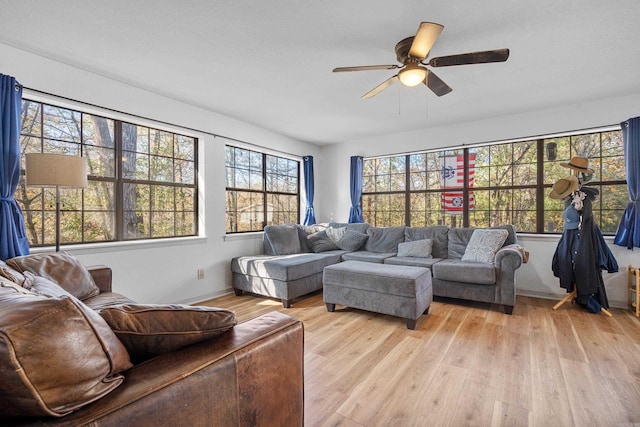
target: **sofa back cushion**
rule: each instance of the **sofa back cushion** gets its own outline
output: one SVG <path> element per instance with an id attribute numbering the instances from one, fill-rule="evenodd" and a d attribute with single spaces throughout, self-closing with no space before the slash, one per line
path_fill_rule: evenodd
<path id="1" fill-rule="evenodd" d="M 87 268 L 78 260 L 73 256 L 64 252 L 57 252 L 53 253 L 47 253 L 27 255 L 13 258 L 7 261 L 7 264 L 14 269 L 22 273 L 28 271 L 38 276 L 44 277 L 54 282 L 78 299 L 82 300 L 97 295 L 100 291 Z"/>
<path id="2" fill-rule="evenodd" d="M 450 228 L 448 231 L 448 254 L 447 258 L 456 259 L 461 259 L 465 252 L 468 243 L 473 233 L 474 228 Z"/>
<path id="3" fill-rule="evenodd" d="M 87 318 L 85 313 L 75 298 L 66 296 L 51 298 L 11 287 L 0 286 L 0 373 L 0 418 L 11 417 L 63 416 L 106 395 L 122 383 L 123 377 L 119 374 L 112 375 L 112 363 L 105 351 L 106 345 Z"/>
<path id="4" fill-rule="evenodd" d="M 370 224 L 366 223 L 345 223 L 331 222 L 327 225 L 332 228 L 337 228 L 346 227 L 346 229 L 351 231 L 355 231 L 366 234 L 367 230 L 370 228 Z"/>
<path id="5" fill-rule="evenodd" d="M 445 226 L 431 226 L 429 227 L 407 227 L 405 230 L 405 241 L 410 242 L 420 240 L 428 239 L 432 241 L 432 256 L 435 258 L 448 258 L 448 231 L 449 227 Z"/>
<path id="6" fill-rule="evenodd" d="M 288 224 L 284 225 L 278 225 L 266 226 L 264 230 L 263 243 L 264 241 L 264 253 L 268 255 L 288 255 L 302 252 L 302 248 L 300 242 L 300 238 L 298 232 L 298 228 L 292 224 Z"/>
<path id="7" fill-rule="evenodd" d="M 129 355 L 126 349 L 103 318 L 95 311 L 73 296 L 55 283 L 43 277 L 37 276 L 30 272 L 25 272 L 24 288 L 38 295 L 53 298 L 69 297 L 77 301 L 77 305 L 84 314 L 88 322 L 93 328 L 104 344 L 104 350 L 111 364 L 111 369 L 109 374 L 114 374 L 125 370 L 131 367 Z"/>
<path id="8" fill-rule="evenodd" d="M 368 227 L 367 232 L 368 238 L 365 244 L 365 250 L 377 253 L 397 253 L 399 243 L 404 242 L 405 226 L 399 226 L 397 227 Z"/>

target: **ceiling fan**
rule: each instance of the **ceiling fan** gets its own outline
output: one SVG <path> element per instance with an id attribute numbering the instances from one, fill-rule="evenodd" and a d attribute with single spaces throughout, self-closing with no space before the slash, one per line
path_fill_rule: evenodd
<path id="1" fill-rule="evenodd" d="M 509 49 L 501 49 L 468 53 L 432 58 L 427 62 L 425 62 L 432 47 L 445 26 L 436 23 L 422 22 L 415 36 L 405 38 L 396 44 L 395 49 L 397 60 L 403 65 L 377 65 L 342 67 L 334 68 L 333 72 L 359 71 L 372 70 L 400 69 L 397 74 L 389 78 L 362 96 L 363 99 L 371 98 L 399 80 L 406 87 L 414 87 L 423 83 L 438 96 L 442 96 L 452 91 L 451 87 L 425 66 L 436 67 L 497 62 L 505 62 L 509 56 Z"/>

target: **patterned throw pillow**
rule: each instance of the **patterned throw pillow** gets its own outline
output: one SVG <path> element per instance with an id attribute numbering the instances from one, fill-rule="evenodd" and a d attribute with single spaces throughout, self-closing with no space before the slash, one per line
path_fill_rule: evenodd
<path id="1" fill-rule="evenodd" d="M 500 229 L 475 229 L 472 235 L 461 259 L 463 261 L 486 263 L 493 263 L 495 259 L 495 255 L 499 249 L 503 246 L 508 236 L 508 231 Z"/>

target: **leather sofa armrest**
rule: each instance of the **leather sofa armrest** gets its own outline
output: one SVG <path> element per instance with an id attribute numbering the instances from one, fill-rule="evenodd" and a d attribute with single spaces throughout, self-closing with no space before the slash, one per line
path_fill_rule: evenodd
<path id="1" fill-rule="evenodd" d="M 112 292 L 112 268 L 102 265 L 95 265 L 87 267 L 88 270 L 92 276 L 101 293 Z"/>
<path id="2" fill-rule="evenodd" d="M 303 347 L 303 326 L 300 320 L 279 312 L 272 312 L 239 324 L 218 337 L 155 357 L 124 372 L 125 380 L 122 385 L 104 397 L 62 418 L 48 418 L 10 425 L 76 425 L 107 426 L 116 425 L 207 425 L 242 426 L 247 425 L 270 426 L 302 426 L 304 406 L 303 391 L 304 360 Z"/>

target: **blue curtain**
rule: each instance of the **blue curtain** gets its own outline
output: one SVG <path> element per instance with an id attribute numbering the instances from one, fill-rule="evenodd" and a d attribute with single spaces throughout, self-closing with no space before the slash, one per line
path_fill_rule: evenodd
<path id="1" fill-rule="evenodd" d="M 362 193 L 362 182 L 363 162 L 363 158 L 359 156 L 351 156 L 350 185 L 351 206 L 348 223 L 360 223 L 364 222 L 360 201 Z"/>
<path id="2" fill-rule="evenodd" d="M 316 223 L 313 204 L 314 194 L 314 181 L 313 160 L 313 156 L 304 156 L 303 159 L 303 168 L 305 184 L 306 202 L 306 211 L 305 218 L 303 224 L 306 225 L 312 225 Z"/>
<path id="3" fill-rule="evenodd" d="M 626 174 L 630 201 L 627 206 L 622 217 L 613 243 L 620 246 L 625 246 L 629 249 L 636 247 L 640 247 L 640 116 L 629 120 L 621 124 L 623 137 Z"/>
<path id="4" fill-rule="evenodd" d="M 0 146 L 1 150 L 0 161 L 0 259 L 5 260 L 17 256 L 29 254 L 29 247 L 22 212 L 16 201 L 14 196 L 20 177 L 20 144 L 19 140 L 22 103 L 22 87 L 13 77 L 0 74 Z"/>

